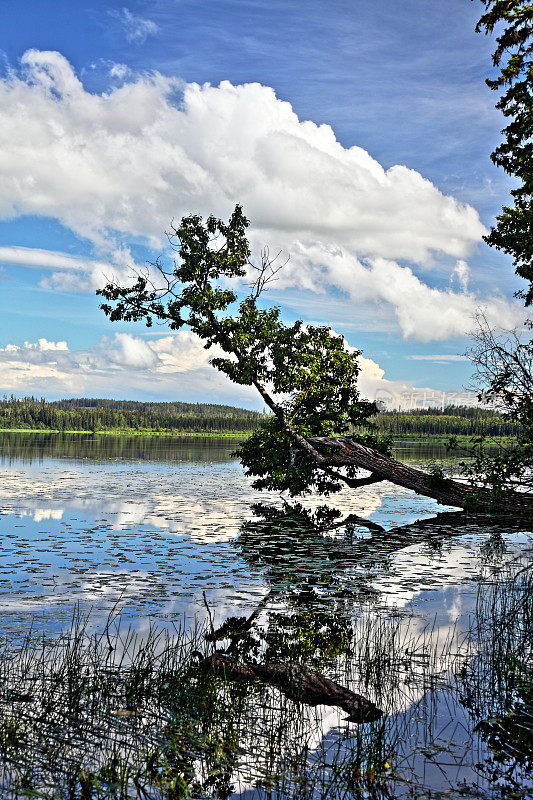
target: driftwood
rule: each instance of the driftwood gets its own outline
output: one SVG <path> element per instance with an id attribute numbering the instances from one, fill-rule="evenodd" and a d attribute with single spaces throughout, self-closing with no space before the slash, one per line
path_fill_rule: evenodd
<path id="1" fill-rule="evenodd" d="M 322 463 L 331 468 L 338 468 L 353 466 L 370 471 L 370 477 L 362 480 L 371 483 L 386 480 L 420 494 L 434 499 L 441 504 L 483 513 L 504 514 L 519 517 L 533 517 L 533 497 L 530 493 L 510 491 L 496 501 L 485 487 L 476 487 L 453 479 L 437 477 L 398 461 L 368 447 L 343 437 L 314 437 L 309 440 L 316 449 L 326 459 Z"/>
<path id="2" fill-rule="evenodd" d="M 371 701 L 310 669 L 300 664 L 273 663 L 269 664 L 243 664 L 221 653 L 215 653 L 204 661 L 204 665 L 231 681 L 251 681 L 260 680 L 281 690 L 289 699 L 314 706 L 321 705 L 338 706 L 348 713 L 347 720 L 358 723 L 364 723 L 378 720 L 384 714 Z"/>

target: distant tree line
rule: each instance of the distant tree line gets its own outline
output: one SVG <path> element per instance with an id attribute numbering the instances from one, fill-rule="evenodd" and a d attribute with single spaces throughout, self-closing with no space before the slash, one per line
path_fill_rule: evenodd
<path id="1" fill-rule="evenodd" d="M 68 399 L 48 402 L 43 398 L 26 397 L 20 399 L 5 396 L 0 402 L 0 428 L 66 430 L 142 430 L 188 432 L 207 432 L 220 433 L 236 431 L 243 432 L 255 430 L 263 417 L 262 413 L 219 404 L 174 402 L 167 403 L 85 398 Z"/>
<path id="2" fill-rule="evenodd" d="M 256 430 L 266 414 L 230 406 L 207 403 L 166 402 L 148 402 L 87 398 L 76 398 L 47 402 L 44 398 L 4 396 L 0 403 L 0 428 L 70 431 L 83 430 L 111 430 L 192 432 L 205 433 L 246 432 Z M 409 411 L 391 411 L 378 413 L 373 419 L 382 433 L 390 433 L 394 436 L 414 435 L 517 436 L 521 427 L 494 411 L 476 407 L 449 406 L 443 410 L 429 409 L 417 409 Z"/>
<path id="3" fill-rule="evenodd" d="M 517 437 L 521 431 L 521 427 L 518 423 L 508 419 L 496 411 L 484 408 L 463 406 L 449 406 L 442 410 L 432 409 L 419 409 L 408 411 L 391 411 L 378 413 L 373 419 L 381 432 L 389 432 L 394 436 L 410 435 L 473 436 L 496 436 Z"/>

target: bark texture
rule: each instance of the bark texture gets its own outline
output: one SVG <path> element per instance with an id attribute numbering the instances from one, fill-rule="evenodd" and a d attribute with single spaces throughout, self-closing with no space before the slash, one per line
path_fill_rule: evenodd
<path id="1" fill-rule="evenodd" d="M 523 492 L 508 492 L 505 496 L 495 500 L 487 489 L 470 485 L 456 480 L 442 479 L 398 461 L 370 448 L 344 437 L 314 437 L 309 440 L 325 459 L 327 465 L 338 469 L 347 466 L 353 466 L 370 471 L 375 480 L 386 480 L 409 489 L 419 494 L 433 498 L 442 504 L 483 513 L 502 514 L 527 517 L 533 517 L 533 495 Z"/>
<path id="2" fill-rule="evenodd" d="M 300 664 L 273 663 L 269 664 L 243 664 L 221 653 L 215 653 L 205 661 L 206 665 L 229 680 L 260 680 L 279 689 L 292 700 L 314 706 L 321 705 L 338 706 L 348 713 L 347 720 L 359 723 L 371 722 L 380 718 L 384 714 L 371 701 L 316 672 Z"/>

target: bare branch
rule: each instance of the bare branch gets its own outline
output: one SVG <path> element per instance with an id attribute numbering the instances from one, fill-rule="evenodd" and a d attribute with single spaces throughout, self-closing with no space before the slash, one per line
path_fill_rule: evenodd
<path id="1" fill-rule="evenodd" d="M 288 255 L 284 262 L 275 267 L 274 264 L 282 253 L 281 249 L 273 258 L 270 258 L 269 249 L 266 245 L 261 252 L 261 265 L 257 266 L 251 262 L 248 262 L 250 267 L 258 273 L 256 279 L 247 285 L 251 288 L 250 297 L 255 301 L 269 284 L 277 280 L 277 275 L 286 265 L 290 259 Z"/>
<path id="2" fill-rule="evenodd" d="M 526 335 L 526 329 L 502 330 L 498 332 L 491 327 L 484 313 L 480 311 L 476 317 L 477 329 L 474 334 L 474 344 L 467 353 L 475 368 L 471 386 L 478 392 L 480 399 L 487 403 L 491 403 L 507 411 L 512 411 L 524 398 L 533 396 L 533 344 L 531 338 Z"/>

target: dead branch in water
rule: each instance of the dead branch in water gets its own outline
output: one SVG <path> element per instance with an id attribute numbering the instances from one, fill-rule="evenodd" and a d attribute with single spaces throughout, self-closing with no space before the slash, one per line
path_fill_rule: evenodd
<path id="1" fill-rule="evenodd" d="M 301 664 L 274 663 L 270 664 L 243 664 L 221 653 L 216 653 L 204 660 L 204 665 L 231 681 L 251 681 L 260 680 L 277 688 L 290 699 L 313 706 L 322 705 L 338 706 L 348 713 L 347 720 L 358 723 L 364 723 L 377 720 L 383 715 L 383 711 L 379 709 L 369 700 Z"/>

